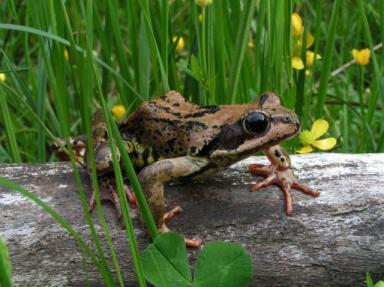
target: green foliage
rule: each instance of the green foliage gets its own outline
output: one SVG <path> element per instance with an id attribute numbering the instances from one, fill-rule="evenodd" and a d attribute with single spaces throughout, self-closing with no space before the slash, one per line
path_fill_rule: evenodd
<path id="1" fill-rule="evenodd" d="M 0 287 L 10 287 L 12 286 L 11 277 L 11 264 L 8 257 L 8 250 L 4 242 L 0 240 Z"/>
<path id="2" fill-rule="evenodd" d="M 95 105 L 101 106 L 106 119 L 109 133 L 118 147 L 150 233 L 154 239 L 158 234 L 131 163 L 124 150 L 116 125 L 112 122 L 109 111 L 116 104 L 123 104 L 130 113 L 140 102 L 162 94 L 169 89 L 177 89 L 188 99 L 201 104 L 245 103 L 264 91 L 274 91 L 281 97 L 285 106 L 296 110 L 304 128 L 309 128 L 315 119 L 321 116 L 330 122 L 330 133 L 339 139 L 338 152 L 384 152 L 384 91 L 383 74 L 384 54 L 379 52 L 378 44 L 384 42 L 384 1 L 378 0 L 367 1 L 253 0 L 229 1 L 214 0 L 212 5 L 204 7 L 197 6 L 194 0 L 166 1 L 128 1 L 106 0 L 69 1 L 61 0 L 33 1 L 5 0 L 0 2 L 0 131 L 0 162 L 42 162 L 55 160 L 53 153 L 46 147 L 57 138 L 81 134 L 91 135 L 91 115 Z M 111 269 L 116 272 L 118 284 L 122 286 L 124 281 L 100 203 L 98 181 L 92 154 L 89 155 L 92 181 L 96 194 L 97 212 L 107 243 L 107 250 L 103 249 L 89 213 L 85 195 L 72 152 L 68 146 L 85 217 L 90 229 L 96 251 L 89 249 L 75 231 L 51 209 L 25 190 L 0 178 L 0 183 L 23 194 L 41 206 L 74 236 L 101 273 L 106 287 L 115 285 Z M 199 256 L 194 284 L 206 284 L 204 273 L 213 268 L 219 268 L 212 280 L 217 283 L 230 274 L 238 274 L 246 283 L 250 269 L 245 268 L 241 276 L 225 260 L 233 255 L 237 266 L 246 265 L 248 258 L 237 246 L 208 244 Z M 111 144 L 114 155 L 114 168 L 126 232 L 140 286 L 146 285 L 123 189 L 121 169 L 116 159 L 117 147 Z M 171 273 L 191 285 L 191 278 L 183 251 L 165 247 L 176 240 L 172 234 L 168 243 L 162 241 L 148 249 L 158 255 L 145 259 L 152 263 L 162 250 L 169 257 L 180 256 L 184 258 Z M 302 16 L 304 25 L 303 44 L 313 33 L 315 40 L 313 47 L 308 48 L 291 35 L 291 14 L 296 11 Z M 369 48 L 371 52 L 371 63 L 363 67 L 351 62 L 353 49 Z M 300 70 L 292 69 L 292 59 L 297 49 L 306 69 Z M 321 55 L 322 59 L 308 65 L 304 59 L 308 50 Z M 227 256 L 214 264 L 208 264 L 211 252 Z M 186 45 L 177 50 L 173 37 L 184 39 Z M 153 277 L 166 274 L 153 269 Z M 93 144 L 91 139 L 88 143 L 90 152 Z M 292 150 L 297 144 L 291 141 Z M 111 257 L 113 266 L 106 259 Z"/>
<path id="3" fill-rule="evenodd" d="M 367 271 L 366 276 L 366 287 L 384 287 L 384 281 L 379 281 L 375 284 L 374 284 L 372 279 L 369 273 Z"/>
<path id="4" fill-rule="evenodd" d="M 73 134 L 86 133 L 83 95 L 87 92 L 92 99 L 99 94 L 94 79 L 98 78 L 108 109 L 118 103 L 123 103 L 130 113 L 141 101 L 163 94 L 168 89 L 177 89 L 189 99 L 201 104 L 242 103 L 267 90 L 272 90 L 282 97 L 285 106 L 296 109 L 304 128 L 308 128 L 316 118 L 323 117 L 330 122 L 332 135 L 339 138 L 339 152 L 371 152 L 384 150 L 384 129 L 380 123 L 383 119 L 384 85 L 382 78 L 384 58 L 376 46 L 384 39 L 383 25 L 384 7 L 381 0 L 365 1 L 326 1 L 291 0 L 287 1 L 216 1 L 204 8 L 197 6 L 193 0 L 167 1 L 94 1 L 84 2 L 52 1 L 44 2 L 5 0 L 0 6 L 0 72 L 8 78 L 2 83 L 0 127 L 6 132 L 0 139 L 0 160 L 11 162 L 43 162 L 54 158 L 46 146 L 51 140 L 35 121 L 30 111 L 24 111 L 20 102 L 10 95 L 17 93 L 31 106 L 32 110 L 55 136 L 63 136 L 66 128 Z M 291 34 L 291 15 L 295 11 L 303 17 L 304 37 L 312 34 L 316 37 L 313 47 L 301 50 L 300 57 L 304 59 L 308 50 L 320 54 L 322 59 L 300 71 L 291 68 L 292 57 L 296 52 L 296 40 Z M 371 63 L 363 67 L 353 64 L 344 65 L 352 60 L 352 48 L 371 50 Z M 91 60 L 96 64 L 94 76 L 87 67 L 87 50 L 96 56 Z M 183 39 L 185 46 L 179 50 L 173 41 L 174 37 Z M 64 47 L 69 58 L 64 58 Z M 69 121 L 65 125 L 59 118 Z"/>
<path id="5" fill-rule="evenodd" d="M 193 281 L 188 265 L 187 255 L 184 241 L 182 237 L 175 233 L 168 233 L 158 236 L 153 243 L 142 253 L 142 259 L 145 276 L 149 282 L 158 287 L 180 287 L 187 286 L 200 287 L 204 286 L 215 287 L 237 287 L 248 286 L 252 273 L 252 261 L 250 256 L 240 244 L 219 242 L 217 243 L 209 243 L 204 246 L 197 259 L 195 275 Z"/>
<path id="6" fill-rule="evenodd" d="M 144 269 L 144 274 L 148 281 L 159 287 L 168 287 L 177 286 L 181 287 L 186 286 L 191 286 L 192 278 L 191 273 L 189 269 L 186 249 L 184 241 L 182 237 L 175 233 L 165 233 L 155 238 L 154 242 L 148 246 L 142 255 L 142 261 Z"/>

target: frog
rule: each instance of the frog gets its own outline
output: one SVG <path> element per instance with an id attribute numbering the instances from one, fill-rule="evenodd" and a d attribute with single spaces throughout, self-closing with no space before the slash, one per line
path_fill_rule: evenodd
<path id="1" fill-rule="evenodd" d="M 169 91 L 164 96 L 142 103 L 133 114 L 123 121 L 118 126 L 125 148 L 134 166 L 153 217 L 160 233 L 170 232 L 166 223 L 183 210 L 178 206 L 165 213 L 164 202 L 165 184 L 174 181 L 188 181 L 211 176 L 248 157 L 262 151 L 270 161 L 270 165 L 252 164 L 247 168 L 251 174 L 265 178 L 251 187 L 250 191 L 255 192 L 270 185 L 277 185 L 283 191 L 286 215 L 293 213 L 291 190 L 295 189 L 316 198 L 320 193 L 300 183 L 292 171 L 290 157 L 280 144 L 298 134 L 300 130 L 300 122 L 296 114 L 282 105 L 279 97 L 274 92 L 265 92 L 256 99 L 246 104 L 216 105 L 200 106 L 189 101 L 176 91 Z M 97 173 L 101 176 L 112 172 L 112 159 L 107 128 L 101 113 L 93 119 L 93 134 L 95 145 L 94 150 Z M 202 240 L 185 239 L 187 246 L 196 247 L 201 246 Z M 120 208 L 116 192 L 111 187 L 112 199 L 117 210 Z M 133 193 L 127 188 L 129 202 L 136 202 Z M 89 206 L 94 206 L 94 193 Z"/>

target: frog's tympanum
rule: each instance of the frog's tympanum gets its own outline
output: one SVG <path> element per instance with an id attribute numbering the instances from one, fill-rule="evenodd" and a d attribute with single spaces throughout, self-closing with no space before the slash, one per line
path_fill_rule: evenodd
<path id="1" fill-rule="evenodd" d="M 160 232 L 170 231 L 164 223 L 180 210 L 180 207 L 169 213 L 164 213 L 164 186 L 167 182 L 180 179 L 193 179 L 211 175 L 230 166 L 234 163 L 263 150 L 272 165 L 266 166 L 255 164 L 249 166 L 249 170 L 252 174 L 262 176 L 266 179 L 251 187 L 252 193 L 271 184 L 279 185 L 284 194 L 286 214 L 291 214 L 293 210 L 290 189 L 294 188 L 313 196 L 318 196 L 319 193 L 300 184 L 290 168 L 290 159 L 288 154 L 277 144 L 296 135 L 300 129 L 300 123 L 295 113 L 281 106 L 279 98 L 274 94 L 269 92 L 262 95 L 256 100 L 247 104 L 237 105 L 227 105 L 199 106 L 187 101 L 178 92 L 170 91 L 164 96 L 154 100 L 142 103 L 138 109 L 124 122 L 120 124 L 120 131 L 127 151 L 135 167 L 148 203 Z M 111 156 L 104 120 L 99 116 L 94 119 L 93 130 L 93 135 L 95 139 L 95 152 L 97 168 L 100 175 L 110 172 L 112 167 Z M 202 242 L 195 240 L 186 240 L 187 245 L 198 246 Z M 112 198 L 118 209 L 119 204 L 115 193 Z M 132 194 L 128 192 L 132 202 Z"/>

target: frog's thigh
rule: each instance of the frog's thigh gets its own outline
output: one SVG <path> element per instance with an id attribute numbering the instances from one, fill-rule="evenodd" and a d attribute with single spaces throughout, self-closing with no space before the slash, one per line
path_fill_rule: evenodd
<path id="1" fill-rule="evenodd" d="M 162 226 L 164 211 L 164 184 L 169 181 L 195 173 L 208 164 L 207 160 L 186 156 L 185 157 L 181 157 L 162 160 L 154 163 L 146 167 L 139 173 L 139 177 L 142 187 L 151 210 L 158 227 Z"/>

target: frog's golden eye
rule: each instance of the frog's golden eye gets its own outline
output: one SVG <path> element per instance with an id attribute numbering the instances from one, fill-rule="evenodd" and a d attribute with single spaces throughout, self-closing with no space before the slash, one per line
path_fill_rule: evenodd
<path id="1" fill-rule="evenodd" d="M 248 115 L 243 119 L 242 124 L 244 131 L 252 135 L 264 133 L 268 129 L 270 121 L 268 117 L 264 114 L 262 113 L 256 112 Z"/>

